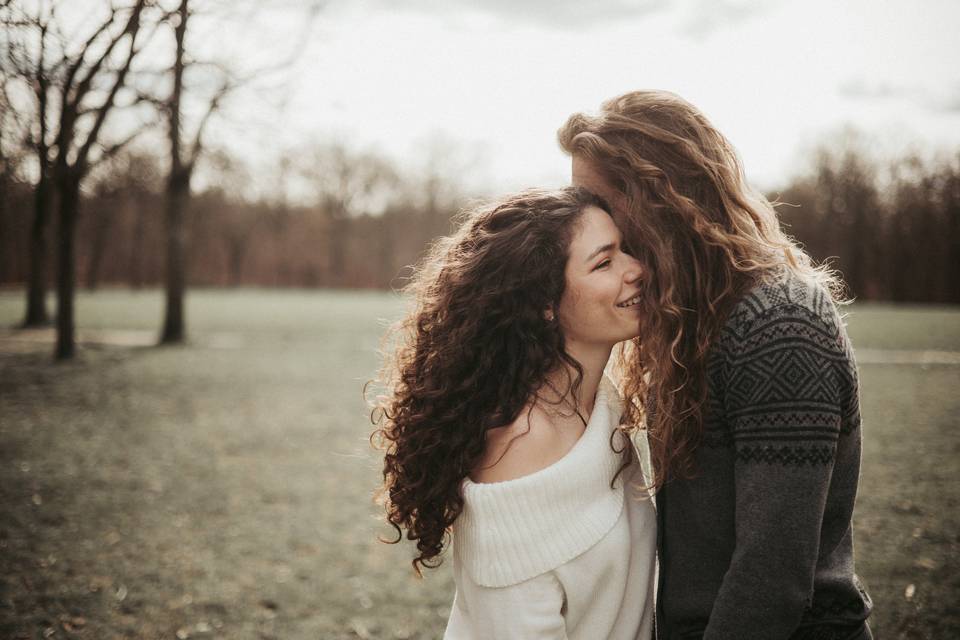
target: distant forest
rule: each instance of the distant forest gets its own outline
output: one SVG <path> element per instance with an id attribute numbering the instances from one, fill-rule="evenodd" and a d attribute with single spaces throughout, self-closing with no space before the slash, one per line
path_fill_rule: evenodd
<path id="1" fill-rule="evenodd" d="M 192 286 L 224 286 L 385 288 L 401 286 L 405 267 L 415 263 L 433 238 L 452 231 L 451 218 L 469 201 L 457 184 L 436 174 L 402 181 L 398 169 L 382 158 L 330 146 L 312 150 L 312 202 L 291 205 L 277 199 L 250 200 L 241 197 L 243 177 L 222 161 L 222 184 L 195 194 L 186 219 L 188 284 Z M 960 154 L 935 161 L 906 157 L 881 165 L 854 149 L 824 149 L 817 150 L 811 169 L 768 197 L 776 202 L 783 225 L 817 261 L 827 260 L 842 273 L 852 295 L 858 299 L 960 304 Z M 101 286 L 161 287 L 164 264 L 163 169 L 160 158 L 124 153 L 96 177 L 82 197 L 76 248 L 78 285 L 91 289 Z M 32 188 L 8 175 L 0 186 L 0 284 L 19 284 L 28 281 Z M 54 246 L 49 246 L 50 265 L 55 261 Z"/>
<path id="2" fill-rule="evenodd" d="M 478 169 L 449 144 L 429 142 L 411 160 L 395 161 L 344 144 L 300 140 L 273 164 L 254 168 L 223 149 L 224 136 L 209 132 L 209 122 L 230 120 L 229 102 L 259 95 L 289 75 L 322 3 L 283 3 L 302 33 L 250 69 L 201 45 L 196 25 L 229 17 L 232 3 L 136 0 L 91 2 L 82 24 L 69 26 L 76 4 L 68 0 L 0 2 L 0 285 L 26 288 L 23 329 L 56 325 L 55 360 L 71 359 L 75 353 L 75 289 L 114 286 L 163 288 L 165 299 L 160 345 L 185 342 L 184 295 L 190 287 L 256 286 L 269 287 L 398 288 L 433 238 L 450 232 L 455 215 L 470 203 L 466 177 Z M 960 253 L 960 150 L 948 157 L 907 156 L 880 161 L 853 137 L 841 134 L 811 153 L 808 171 L 797 173 L 769 197 L 778 204 L 784 226 L 819 262 L 827 261 L 842 274 L 856 299 L 960 304 L 957 259 Z M 263 122 L 244 128 L 253 141 L 268 131 Z M 47 310 L 47 291 L 56 289 L 56 314 Z M 264 117 L 282 117 L 265 104 Z"/>

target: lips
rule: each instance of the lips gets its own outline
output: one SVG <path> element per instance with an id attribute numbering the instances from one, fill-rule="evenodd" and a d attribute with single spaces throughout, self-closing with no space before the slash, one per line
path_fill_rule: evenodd
<path id="1" fill-rule="evenodd" d="M 636 305 L 640 303 L 642 295 L 638 294 L 622 302 L 617 303 L 616 306 L 622 308 L 628 308 Z"/>

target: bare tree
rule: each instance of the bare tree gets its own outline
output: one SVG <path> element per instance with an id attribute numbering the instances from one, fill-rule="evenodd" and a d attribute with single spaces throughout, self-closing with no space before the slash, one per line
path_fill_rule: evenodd
<path id="1" fill-rule="evenodd" d="M 181 0 L 174 14 L 175 54 L 172 69 L 173 80 L 171 93 L 162 106 L 167 118 L 170 155 L 170 169 L 166 184 L 166 251 L 165 314 L 160 340 L 161 344 L 182 343 L 185 339 L 185 309 L 184 300 L 186 281 L 185 249 L 186 237 L 184 214 L 190 198 L 190 184 L 197 161 L 202 151 L 203 134 L 207 124 L 232 86 L 229 76 L 225 76 L 220 88 L 209 101 L 206 111 L 197 128 L 192 143 L 188 146 L 183 139 L 182 114 L 184 88 L 185 54 L 185 41 L 191 13 L 188 0 Z"/>
<path id="2" fill-rule="evenodd" d="M 450 219 L 462 200 L 465 186 L 459 182 L 461 176 L 468 175 L 483 163 L 479 150 L 462 146 L 444 134 L 434 133 L 424 139 L 422 145 L 424 149 L 423 160 L 412 183 L 416 189 L 417 201 L 424 217 L 424 227 L 429 235 L 427 239 L 450 233 Z"/>
<path id="3" fill-rule="evenodd" d="M 793 204 L 780 209 L 781 220 L 788 231 L 798 239 L 815 259 L 828 262 L 842 273 L 851 294 L 862 300 L 881 300 L 955 303 L 960 301 L 960 286 L 955 276 L 957 256 L 960 252 L 960 155 L 931 159 L 913 153 L 883 162 L 873 159 L 855 131 L 825 142 L 815 150 L 809 172 L 792 180 L 777 196 L 778 201 Z"/>
<path id="4" fill-rule="evenodd" d="M 399 179 L 391 164 L 377 155 L 352 151 L 340 144 L 313 145 L 306 155 L 308 161 L 301 169 L 303 177 L 312 185 L 315 196 L 316 205 L 327 224 L 327 276 L 325 284 L 329 286 L 341 286 L 344 282 L 346 262 L 346 239 L 351 218 L 361 214 L 384 209 L 390 200 L 391 194 Z"/>
<path id="5" fill-rule="evenodd" d="M 97 192 L 95 200 L 97 207 L 85 207 L 85 215 L 89 218 L 93 218 L 92 241 L 89 248 L 89 259 L 87 263 L 86 278 L 86 288 L 90 291 L 96 291 L 99 286 L 103 266 L 104 258 L 114 225 L 114 218 L 121 195 L 116 191 Z"/>
<path id="6" fill-rule="evenodd" d="M 220 190 L 217 207 L 204 213 L 215 226 L 218 237 L 221 241 L 227 257 L 227 281 L 230 286 L 241 286 L 244 273 L 244 265 L 249 254 L 256 231 L 270 220 L 269 207 L 264 203 L 252 203 L 245 201 L 243 196 L 245 188 L 251 181 L 251 175 L 244 163 L 224 153 L 215 153 L 211 159 L 216 170 L 215 177 Z"/>
<path id="7" fill-rule="evenodd" d="M 932 163 L 915 155 L 902 158 L 891 167 L 892 181 L 889 190 L 889 226 L 886 230 L 883 255 L 889 297 L 896 300 L 953 303 L 960 301 L 960 288 L 956 274 L 957 259 L 960 254 L 960 153 Z"/>
<path id="8" fill-rule="evenodd" d="M 100 146 L 100 137 L 108 117 L 115 105 L 118 93 L 124 87 L 133 62 L 143 45 L 140 39 L 147 0 L 134 0 L 131 5 L 124 7 L 112 6 L 107 17 L 82 45 L 77 54 L 70 57 L 64 46 L 64 68 L 56 88 L 59 105 L 58 127 L 54 144 L 53 179 L 57 189 L 57 208 L 59 225 L 57 290 L 58 296 L 56 359 L 68 359 L 74 355 L 75 233 L 80 200 L 80 185 L 95 162 L 112 156 L 127 145 L 139 131 L 108 147 Z M 98 85 L 106 87 L 105 96 L 98 102 L 93 100 L 94 88 Z M 95 158 L 92 154 L 95 149 L 99 152 Z"/>
<path id="9" fill-rule="evenodd" d="M 127 275 L 129 285 L 136 290 L 143 286 L 145 277 L 145 260 L 147 220 L 147 213 L 150 207 L 144 205 L 148 201 L 156 201 L 162 188 L 162 178 L 163 172 L 156 157 L 143 154 L 126 154 L 122 175 L 124 188 L 121 207 L 131 215 L 132 221 L 128 243 Z"/>
<path id="10" fill-rule="evenodd" d="M 36 180 L 33 191 L 33 214 L 30 237 L 29 254 L 30 263 L 26 295 L 27 301 L 23 327 L 43 326 L 50 322 L 46 306 L 47 272 L 47 230 L 49 223 L 52 195 L 50 151 L 51 147 L 49 126 L 51 117 L 50 95 L 51 79 L 62 67 L 63 61 L 52 61 L 51 44 L 54 5 L 49 2 L 40 2 L 31 11 L 18 3 L 8 2 L 3 5 L 0 24 L 4 30 L 6 48 L 2 66 L 4 102 L 12 108 L 4 114 L 17 113 L 9 98 L 9 84 L 18 81 L 27 87 L 35 101 L 32 125 L 18 121 L 13 128 L 35 155 L 37 162 Z M 30 43 L 35 38 L 35 46 Z"/>
<path id="11" fill-rule="evenodd" d="M 288 194 L 288 184 L 293 163 L 289 155 L 284 153 L 276 163 L 275 174 L 275 200 L 265 209 L 266 215 L 265 226 L 270 235 L 272 248 L 275 257 L 273 261 L 274 269 L 271 281 L 275 285 L 286 283 L 289 279 L 290 270 L 289 265 L 289 256 L 285 255 L 283 249 L 283 243 L 294 217 L 294 211 L 290 204 Z"/>
<path id="12" fill-rule="evenodd" d="M 0 78 L 1 85 L 0 90 L 0 239 L 6 234 L 5 225 L 8 219 L 7 210 L 15 177 L 23 158 L 25 149 L 18 139 L 18 132 L 19 128 L 12 114 L 15 114 L 8 92 L 7 84 L 8 78 L 5 67 L 0 66 L 4 74 Z M 0 254 L 0 275 L 5 263 L 4 256 Z M 0 252 L 5 248 L 0 244 Z"/>
<path id="13" fill-rule="evenodd" d="M 219 71 L 220 79 L 218 89 L 209 96 L 191 142 L 185 140 L 182 114 L 185 97 L 184 75 L 189 64 L 199 64 L 197 60 L 188 61 L 186 42 L 189 26 L 194 16 L 189 0 L 179 0 L 173 18 L 175 53 L 172 68 L 172 88 L 169 95 L 159 103 L 167 118 L 170 155 L 170 169 L 166 189 L 166 299 L 163 326 L 160 338 L 160 344 L 184 343 L 186 336 L 184 299 L 186 284 L 186 231 L 184 216 L 189 204 L 191 195 L 190 187 L 195 168 L 205 148 L 204 134 L 209 121 L 219 110 L 227 95 L 260 75 L 288 66 L 302 47 L 319 6 L 316 2 L 303 3 L 309 17 L 290 57 L 271 68 L 262 68 L 241 76 L 226 63 L 204 62 L 205 66 Z"/>
<path id="14" fill-rule="evenodd" d="M 76 4 L 56 0 L 22 1 L 13 0 L 0 6 L 8 47 L 4 65 L 27 86 L 35 101 L 29 138 L 37 159 L 37 176 L 34 192 L 34 217 L 31 235 L 31 263 L 25 325 L 45 324 L 46 252 L 46 231 L 50 211 L 55 201 L 59 223 L 57 281 L 58 309 L 56 359 L 70 358 L 74 352 L 74 327 L 73 308 L 75 265 L 74 236 L 80 198 L 80 186 L 90 169 L 99 161 L 109 157 L 124 146 L 132 137 L 107 147 L 100 143 L 105 124 L 127 79 L 133 60 L 141 47 L 139 37 L 148 0 L 129 0 L 127 4 L 111 3 L 104 19 L 80 41 L 63 29 L 57 12 L 78 12 Z"/>

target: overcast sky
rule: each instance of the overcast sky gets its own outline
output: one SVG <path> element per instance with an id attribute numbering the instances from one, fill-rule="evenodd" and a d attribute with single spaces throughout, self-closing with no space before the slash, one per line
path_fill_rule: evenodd
<path id="1" fill-rule="evenodd" d="M 701 108 L 741 152 L 749 179 L 763 188 L 773 188 L 801 169 L 805 151 L 851 124 L 862 130 L 888 152 L 913 143 L 926 150 L 960 145 L 960 3 L 955 0 L 806 0 L 802 1 L 662 0 L 331 0 L 320 12 L 292 81 L 286 84 L 283 112 L 267 133 L 244 135 L 236 147 L 247 153 L 263 152 L 265 135 L 275 144 L 295 145 L 305 139 L 339 139 L 357 147 L 380 150 L 408 166 L 418 166 L 437 137 L 461 146 L 469 160 L 456 170 L 467 184 L 482 184 L 496 193 L 531 185 L 558 186 L 568 180 L 568 161 L 556 145 L 555 132 L 572 111 L 596 109 L 602 100 L 633 89 L 657 88 L 675 91 Z M 254 59 L 265 54 L 260 45 L 236 47 L 232 55 Z M 272 37 L 282 47 L 284 28 L 274 27 Z"/>

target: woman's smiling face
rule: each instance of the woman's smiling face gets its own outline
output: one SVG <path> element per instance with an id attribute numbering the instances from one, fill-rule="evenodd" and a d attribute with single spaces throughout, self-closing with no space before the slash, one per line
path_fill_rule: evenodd
<path id="1" fill-rule="evenodd" d="M 558 308 L 558 319 L 568 345 L 575 342 L 586 345 L 608 346 L 635 337 L 639 330 L 639 282 L 642 274 L 641 263 L 623 251 L 621 234 L 610 215 L 598 207 L 588 206 L 581 215 L 571 241 L 565 270 L 566 286 Z"/>

